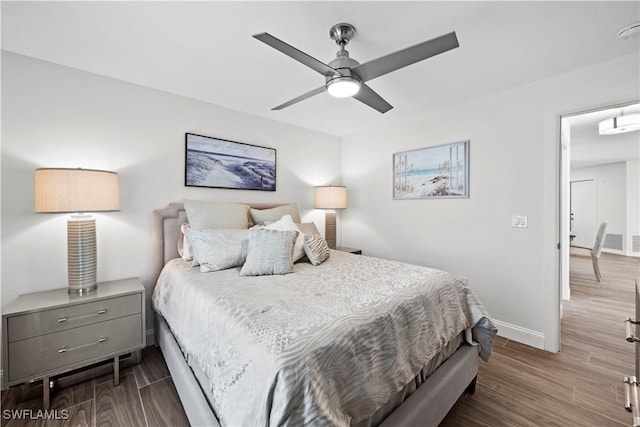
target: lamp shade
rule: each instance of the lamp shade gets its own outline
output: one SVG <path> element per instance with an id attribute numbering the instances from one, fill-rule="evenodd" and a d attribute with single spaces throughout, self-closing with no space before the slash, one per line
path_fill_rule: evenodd
<path id="1" fill-rule="evenodd" d="M 35 213 L 76 213 L 87 212 L 120 211 L 119 194 L 119 181 L 117 173 L 99 170 L 59 168 L 40 168 L 35 171 Z"/>
<path id="2" fill-rule="evenodd" d="M 314 207 L 318 209 L 343 209 L 347 208 L 347 194 L 346 187 L 342 186 L 320 186 L 315 188 L 315 196 Z"/>

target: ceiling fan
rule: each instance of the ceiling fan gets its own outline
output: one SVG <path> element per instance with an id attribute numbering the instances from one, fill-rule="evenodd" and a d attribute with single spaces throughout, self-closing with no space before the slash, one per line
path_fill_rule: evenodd
<path id="1" fill-rule="evenodd" d="M 354 36 L 356 31 L 353 25 L 346 23 L 339 23 L 330 28 L 329 35 L 340 47 L 335 59 L 326 64 L 269 34 L 265 32 L 253 35 L 257 39 L 274 48 L 325 76 L 325 84 L 273 108 L 272 110 L 280 110 L 311 97 L 327 91 L 334 97 L 352 97 L 382 113 L 389 111 L 393 107 L 365 83 L 368 81 L 404 67 L 455 48 L 460 47 L 455 32 L 451 32 L 441 36 L 384 56 L 362 64 L 350 57 L 345 47 Z"/>

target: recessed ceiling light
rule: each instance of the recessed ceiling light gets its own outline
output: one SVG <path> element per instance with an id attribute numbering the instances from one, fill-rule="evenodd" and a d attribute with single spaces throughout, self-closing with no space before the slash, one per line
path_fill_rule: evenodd
<path id="1" fill-rule="evenodd" d="M 620 29 L 617 33 L 618 37 L 624 40 L 630 40 L 637 37 L 640 33 L 640 21 L 633 23 L 628 25 Z"/>

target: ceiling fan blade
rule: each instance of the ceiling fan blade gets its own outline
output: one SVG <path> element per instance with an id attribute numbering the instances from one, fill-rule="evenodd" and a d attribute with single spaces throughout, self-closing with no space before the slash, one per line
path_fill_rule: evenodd
<path id="1" fill-rule="evenodd" d="M 287 107 L 304 100 L 324 92 L 326 89 L 324 85 L 308 92 L 293 99 L 271 109 L 273 110 L 280 110 Z"/>
<path id="2" fill-rule="evenodd" d="M 362 82 L 360 89 L 357 94 L 352 97 L 357 100 L 375 109 L 381 113 L 385 113 L 394 107 L 390 105 L 390 104 L 368 86 Z"/>
<path id="3" fill-rule="evenodd" d="M 455 48 L 460 47 L 455 33 L 455 31 L 421 43 L 359 65 L 351 70 L 358 75 L 364 83 L 365 82 L 412 64 Z"/>
<path id="4" fill-rule="evenodd" d="M 272 47 L 299 62 L 307 66 L 325 76 L 332 76 L 340 73 L 329 66 L 305 53 L 290 45 L 267 33 L 254 34 L 253 37 Z"/>

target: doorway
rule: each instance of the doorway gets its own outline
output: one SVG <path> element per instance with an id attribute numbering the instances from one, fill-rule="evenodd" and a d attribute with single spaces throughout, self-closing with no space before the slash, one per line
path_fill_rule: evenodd
<path id="1" fill-rule="evenodd" d="M 571 300 L 570 252 L 581 251 L 590 258 L 590 251 L 593 246 L 598 226 L 604 220 L 610 221 L 604 251 L 630 257 L 640 257 L 640 253 L 633 243 L 640 234 L 640 160 L 640 130 L 605 133 L 613 118 L 626 116 L 624 121 L 640 115 L 640 105 L 637 101 L 561 116 L 560 151 L 560 253 L 560 281 L 561 287 L 560 314 L 563 302 Z M 561 330 L 559 342 L 562 347 Z M 593 280 L 587 275 L 586 280 Z"/>

